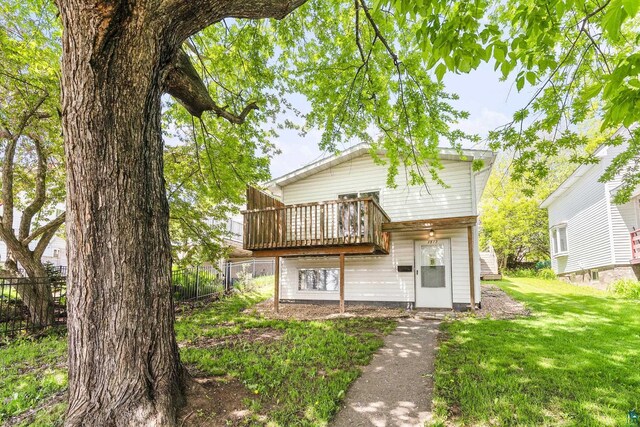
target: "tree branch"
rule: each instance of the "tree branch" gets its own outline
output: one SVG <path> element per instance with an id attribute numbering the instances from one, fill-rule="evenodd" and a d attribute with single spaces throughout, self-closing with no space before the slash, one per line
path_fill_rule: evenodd
<path id="1" fill-rule="evenodd" d="M 179 0 L 165 0 L 162 14 L 171 17 L 168 27 L 170 34 L 176 35 L 179 43 L 201 30 L 226 18 L 245 19 L 267 19 L 272 18 L 280 20 L 308 1 L 306 0 L 204 0 L 193 0 L 189 1 Z"/>
<path id="2" fill-rule="evenodd" d="M 5 123 L 3 135 L 8 141 L 5 149 L 2 170 L 2 201 L 4 205 L 2 221 L 6 232 L 10 231 L 13 235 L 13 218 L 14 196 L 13 192 L 14 170 L 14 163 L 15 153 L 19 138 L 20 138 L 32 117 L 37 116 L 37 111 L 47 98 L 49 93 L 45 93 L 41 97 L 37 99 L 32 108 L 24 112 L 18 123 L 15 132 L 12 132 Z"/>
<path id="3" fill-rule="evenodd" d="M 34 143 L 36 155 L 37 155 L 37 163 L 35 181 L 35 195 L 33 200 L 24 210 L 20 222 L 17 239 L 21 240 L 25 239 L 29 234 L 33 217 L 36 213 L 40 211 L 46 200 L 46 178 L 47 166 L 46 159 L 40 139 L 36 136 L 30 136 Z"/>
<path id="4" fill-rule="evenodd" d="M 165 83 L 165 88 L 166 92 L 176 98 L 180 104 L 184 106 L 190 114 L 199 118 L 204 111 L 212 111 L 219 117 L 221 117 L 234 124 L 240 124 L 244 123 L 249 113 L 253 110 L 258 109 L 257 102 L 252 102 L 245 106 L 239 115 L 229 112 L 223 107 L 218 106 L 213 100 L 210 95 L 207 88 L 198 74 L 189 57 L 181 48 L 177 53 L 176 58 L 167 76 Z"/>
<path id="5" fill-rule="evenodd" d="M 65 214 L 63 214 L 45 226 L 40 228 L 44 229 L 42 236 L 38 241 L 35 248 L 33 252 L 35 260 L 41 260 L 44 251 L 51 240 L 54 236 L 61 224 L 64 222 Z M 57 220 L 62 217 L 62 219 L 58 224 Z"/>
<path id="6" fill-rule="evenodd" d="M 26 246 L 35 239 L 39 236 L 47 233 L 51 231 L 55 234 L 60 226 L 64 223 L 66 216 L 66 212 L 64 212 L 48 223 L 40 227 L 35 230 L 27 237 L 21 240 L 21 243 Z M 42 241 L 42 239 L 39 240 Z"/>

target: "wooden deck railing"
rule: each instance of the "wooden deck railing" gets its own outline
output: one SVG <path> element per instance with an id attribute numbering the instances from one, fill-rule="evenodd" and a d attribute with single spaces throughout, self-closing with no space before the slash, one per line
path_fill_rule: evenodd
<path id="1" fill-rule="evenodd" d="M 632 256 L 631 261 L 634 263 L 640 263 L 640 230 L 636 230 L 630 233 L 631 238 L 631 242 Z"/>
<path id="2" fill-rule="evenodd" d="M 382 208 L 371 198 L 358 198 L 360 199 L 339 200 L 248 210 L 244 212 L 244 248 L 250 250 L 276 249 L 373 244 L 383 252 L 389 253 L 389 234 L 382 231 L 382 224 L 391 221 Z"/>

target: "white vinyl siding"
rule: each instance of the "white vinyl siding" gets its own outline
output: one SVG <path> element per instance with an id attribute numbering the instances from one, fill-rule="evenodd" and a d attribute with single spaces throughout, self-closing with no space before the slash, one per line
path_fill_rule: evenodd
<path id="1" fill-rule="evenodd" d="M 628 264 L 631 258 L 631 248 L 630 233 L 639 227 L 637 216 L 635 209 L 634 203 L 638 203 L 637 199 L 632 199 L 630 202 L 620 205 L 611 204 L 611 220 L 615 260 L 615 264 Z"/>
<path id="2" fill-rule="evenodd" d="M 428 190 L 423 186 L 407 186 L 407 176 L 401 168 L 396 179 L 397 188 L 386 188 L 387 166 L 375 164 L 369 154 L 354 159 L 282 187 L 283 201 L 287 204 L 296 204 L 332 200 L 337 199 L 338 195 L 366 191 L 380 191 L 380 204 L 393 221 L 400 221 L 473 215 L 475 211 L 472 198 L 471 177 L 471 162 L 443 160 L 444 169 L 438 173 L 449 188 L 445 188 L 435 183 L 429 181 Z"/>
<path id="3" fill-rule="evenodd" d="M 548 207 L 549 217 L 549 224 L 552 226 L 566 223 L 568 252 L 566 256 L 552 257 L 552 267 L 559 274 L 585 270 L 605 266 L 612 264 L 612 248 L 609 222 L 608 201 L 605 192 L 606 188 L 603 183 L 597 182 L 600 175 L 600 167 L 594 166 L 582 176 L 579 180 Z"/>
<path id="4" fill-rule="evenodd" d="M 346 256 L 345 261 L 345 301 L 375 301 L 412 303 L 416 300 L 414 287 L 415 269 L 411 272 L 397 272 L 397 265 L 414 265 L 414 240 L 442 239 L 450 238 L 451 244 L 453 303 L 470 303 L 467 229 L 437 230 L 435 237 L 429 237 L 428 232 L 413 232 L 393 233 L 391 240 L 391 250 L 389 255 L 371 256 Z M 283 300 L 339 300 L 339 293 L 320 291 L 298 290 L 299 271 L 303 269 L 316 268 L 337 268 L 339 264 L 339 257 L 325 257 L 321 258 L 283 258 L 281 266 L 280 295 Z M 474 257 L 475 265 L 476 301 L 480 302 L 479 269 L 479 258 L 477 250 Z M 474 236 L 477 242 L 476 232 Z"/>

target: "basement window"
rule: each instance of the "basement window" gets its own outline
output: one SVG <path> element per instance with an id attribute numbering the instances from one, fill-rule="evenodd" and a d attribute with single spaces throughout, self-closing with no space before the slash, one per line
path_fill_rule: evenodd
<path id="1" fill-rule="evenodd" d="M 599 271 L 597 270 L 590 270 L 591 281 L 599 281 Z"/>
<path id="2" fill-rule="evenodd" d="M 305 291 L 338 291 L 338 275 L 339 273 L 337 268 L 316 268 L 314 269 L 300 269 L 298 275 L 298 290 Z"/>

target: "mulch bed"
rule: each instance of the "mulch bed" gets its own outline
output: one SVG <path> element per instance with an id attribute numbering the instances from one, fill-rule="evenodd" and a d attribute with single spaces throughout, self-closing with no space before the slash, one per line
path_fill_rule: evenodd
<path id="1" fill-rule="evenodd" d="M 525 316 L 529 316 L 531 313 L 522 303 L 515 300 L 498 287 L 494 285 L 483 284 L 481 288 L 481 309 L 477 309 L 475 312 L 467 311 L 441 310 L 432 310 L 428 309 L 415 311 L 416 317 L 432 320 L 452 320 L 470 317 L 500 319 L 513 319 Z"/>
<path id="2" fill-rule="evenodd" d="M 494 285 L 482 284 L 482 309 L 477 311 L 475 315 L 482 317 L 490 316 L 491 318 L 502 319 L 511 319 L 531 315 L 531 312 L 520 302 L 512 298 L 501 289 Z"/>
<path id="3" fill-rule="evenodd" d="M 530 315 L 530 311 L 521 303 L 513 299 L 497 286 L 484 284 L 481 289 L 482 295 L 481 304 L 482 308 L 475 311 L 475 313 L 450 310 L 421 310 L 409 311 L 399 308 L 389 308 L 363 305 L 351 306 L 347 304 L 346 313 L 340 314 L 337 304 L 307 304 L 279 303 L 279 313 L 273 312 L 273 299 L 266 300 L 247 310 L 262 315 L 267 318 L 291 320 L 323 320 L 339 318 L 362 317 L 404 318 L 413 316 L 426 319 L 439 320 L 457 319 L 471 316 L 482 317 L 488 317 L 496 319 L 512 319 Z"/>
<path id="4" fill-rule="evenodd" d="M 275 319 L 294 320 L 324 320 L 340 318 L 362 317 L 373 318 L 397 318 L 410 317 L 410 312 L 400 308 L 390 308 L 374 306 L 358 305 L 351 305 L 347 304 L 345 313 L 339 313 L 339 308 L 337 304 L 313 304 L 279 303 L 279 313 L 273 312 L 273 299 L 271 298 L 256 305 L 248 310 L 250 312 L 255 312 L 262 315 L 267 318 Z"/>

